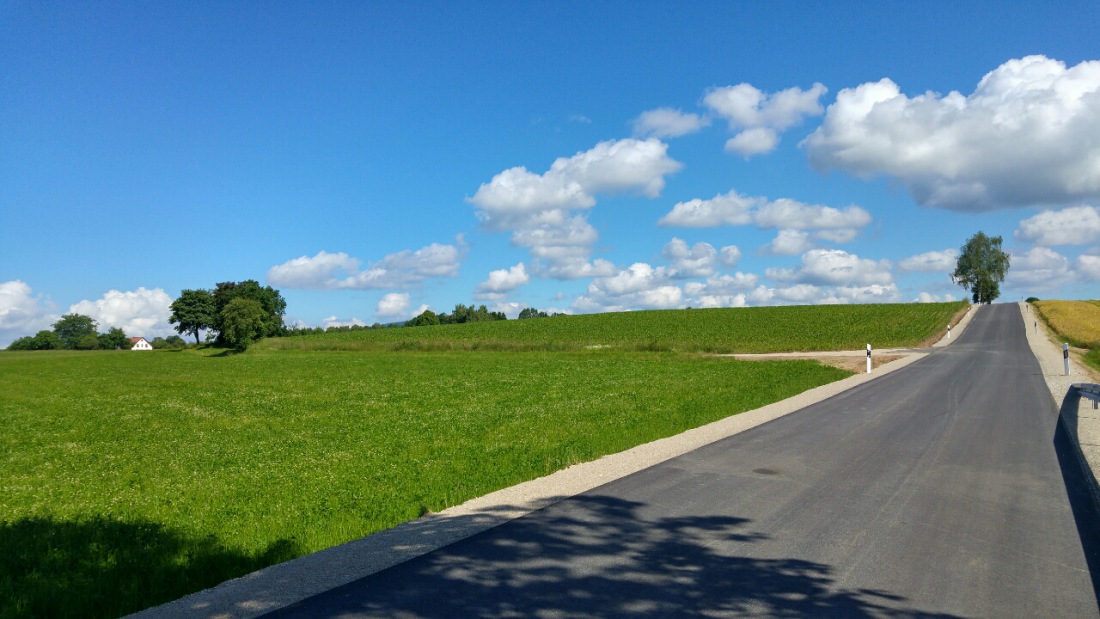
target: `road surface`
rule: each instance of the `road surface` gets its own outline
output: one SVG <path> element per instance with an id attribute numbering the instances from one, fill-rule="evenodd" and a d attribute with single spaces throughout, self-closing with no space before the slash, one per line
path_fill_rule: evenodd
<path id="1" fill-rule="evenodd" d="M 274 612 L 265 617 L 710 617 L 739 616 L 936 617 L 1090 617 L 1099 615 L 1093 573 L 1098 571 L 1100 524 L 1057 422 L 1057 411 L 1026 341 L 1017 305 L 984 307 L 959 341 L 910 366 L 785 417 L 601 487 L 408 562 Z"/>

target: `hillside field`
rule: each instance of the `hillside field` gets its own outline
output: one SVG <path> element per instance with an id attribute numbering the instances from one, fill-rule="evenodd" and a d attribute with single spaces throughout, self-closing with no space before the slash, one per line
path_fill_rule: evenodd
<path id="1" fill-rule="evenodd" d="M 1037 302 L 1033 304 L 1040 316 L 1059 338 L 1073 346 L 1085 349 L 1083 360 L 1095 369 L 1100 371 L 1100 301 L 1094 300 L 1076 301 L 1050 300 Z"/>
<path id="2" fill-rule="evenodd" d="M 735 346 L 739 350 L 823 350 L 866 340 L 883 347 L 911 345 L 933 338 L 964 305 L 948 304 L 836 307 L 755 310 L 728 310 L 737 327 L 718 325 L 721 312 L 698 310 L 574 317 L 341 333 L 268 341 L 242 355 L 224 355 L 212 350 L 136 352 L 0 352 L 0 616 L 116 616 L 170 600 L 269 565 L 353 539 L 535 477 L 773 402 L 848 375 L 811 361 L 739 362 L 698 352 Z M 432 338 L 408 334 L 436 330 Z"/>
<path id="3" fill-rule="evenodd" d="M 630 312 L 389 329 L 369 329 L 265 340 L 258 346 L 268 350 L 571 350 L 594 348 L 724 353 L 754 353 L 841 350 L 860 350 L 870 343 L 876 348 L 918 346 L 943 335 L 948 324 L 954 324 L 966 309 L 965 302 L 931 304 L 895 304 L 732 308 Z"/>

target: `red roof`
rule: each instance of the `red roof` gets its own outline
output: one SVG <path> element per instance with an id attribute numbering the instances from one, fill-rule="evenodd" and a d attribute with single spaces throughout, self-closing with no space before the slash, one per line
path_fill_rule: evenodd
<path id="1" fill-rule="evenodd" d="M 139 341 L 145 339 L 142 337 L 131 337 L 129 338 L 131 342 L 132 343 L 136 343 Z"/>

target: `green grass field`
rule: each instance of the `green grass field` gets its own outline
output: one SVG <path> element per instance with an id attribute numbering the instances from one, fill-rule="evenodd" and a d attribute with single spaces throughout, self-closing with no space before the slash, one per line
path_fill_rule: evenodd
<path id="1" fill-rule="evenodd" d="M 376 344 L 359 351 L 272 350 L 277 340 L 242 355 L 206 356 L 210 351 L 2 353 L 0 363 L 0 616 L 117 616 L 178 597 L 259 568 L 355 538 L 546 473 L 773 402 L 845 376 L 844 372 L 808 361 L 742 362 L 690 353 L 637 351 L 652 344 L 622 332 L 649 333 L 637 326 L 603 326 L 603 339 L 623 349 L 574 350 L 541 334 L 538 346 L 560 350 L 521 350 L 531 344 L 510 332 L 488 334 L 484 340 L 507 350 L 478 350 L 474 338 L 454 351 L 443 345 Z M 916 341 L 931 337 L 943 316 L 911 321 L 929 325 L 923 333 L 909 325 Z M 651 348 L 691 349 L 662 334 Z M 611 325 L 625 325 L 647 314 L 607 315 Z M 415 331 L 404 329 L 331 335 L 335 343 L 352 335 Z M 745 340 L 748 349 L 792 347 Z M 829 309 L 830 324 L 856 324 Z M 468 326 L 515 329 L 516 321 Z M 913 305 L 931 314 L 952 308 Z M 693 324 L 701 310 L 680 313 Z M 554 324 L 555 318 L 522 322 Z"/>

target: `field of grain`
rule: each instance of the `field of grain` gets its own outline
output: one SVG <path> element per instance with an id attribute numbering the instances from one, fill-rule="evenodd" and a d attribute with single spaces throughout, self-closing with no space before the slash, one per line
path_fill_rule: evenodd
<path id="1" fill-rule="evenodd" d="M 1074 346 L 1093 349 L 1100 348 L 1100 301 L 1072 301 L 1050 300 L 1037 302 L 1033 304 L 1043 319 L 1056 333 Z"/>

